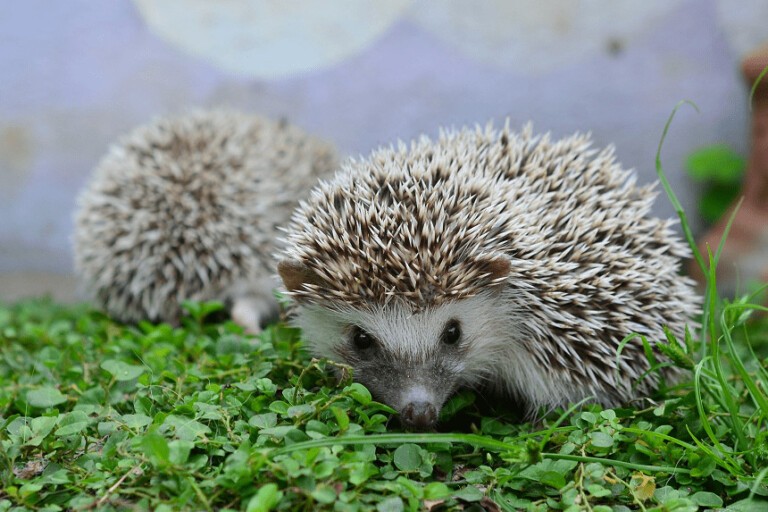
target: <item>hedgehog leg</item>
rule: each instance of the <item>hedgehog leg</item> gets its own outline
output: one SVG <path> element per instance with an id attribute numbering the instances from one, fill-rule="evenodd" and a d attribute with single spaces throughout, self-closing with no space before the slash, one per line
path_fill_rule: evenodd
<path id="1" fill-rule="evenodd" d="M 277 309 L 277 304 L 274 298 L 270 295 L 259 296 L 259 295 L 252 294 L 236 297 L 233 301 L 231 311 L 232 320 L 244 328 L 248 334 L 257 334 L 261 332 L 263 323 L 272 318 L 276 317 Z"/>

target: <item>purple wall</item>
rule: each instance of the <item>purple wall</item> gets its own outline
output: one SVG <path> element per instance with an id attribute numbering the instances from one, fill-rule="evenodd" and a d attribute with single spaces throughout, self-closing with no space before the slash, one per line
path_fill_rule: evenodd
<path id="1" fill-rule="evenodd" d="M 437 131 L 437 127 L 511 118 L 516 127 L 531 119 L 536 129 L 562 135 L 578 130 L 591 130 L 598 145 L 615 144 L 621 162 L 638 170 L 641 181 L 654 180 L 653 161 L 661 130 L 673 106 L 682 98 L 695 101 L 701 113 L 687 107 L 679 113 L 663 152 L 666 169 L 687 210 L 694 211 L 695 191 L 680 169 L 687 153 L 702 145 L 724 141 L 743 153 L 747 151 L 746 89 L 738 72 L 739 42 L 719 0 L 675 0 L 642 19 L 641 26 L 618 22 L 617 33 L 590 26 L 610 27 L 610 22 L 594 14 L 586 21 L 564 19 L 554 36 L 510 23 L 508 34 L 498 22 L 485 34 L 449 13 L 429 26 L 424 14 L 443 5 L 400 2 L 388 25 L 332 63 L 320 62 L 304 71 L 276 71 L 267 64 L 238 73 L 223 70 L 211 57 L 198 57 L 152 28 L 138 7 L 148 2 L 86 0 L 59 2 L 28 0 L 0 13 L 0 276 L 23 272 L 65 274 L 71 273 L 70 234 L 75 196 L 112 139 L 157 115 L 182 111 L 188 107 L 225 105 L 291 121 L 336 143 L 347 154 L 366 153 L 378 145 Z M 558 51 L 572 48 L 581 38 L 590 40 L 585 50 L 563 58 Z M 660 216 L 674 213 L 663 197 L 656 206 Z M 540 46 L 547 37 L 560 37 L 548 46 Z M 518 0 L 528 10 L 536 3 Z M 498 40 L 471 39 L 498 35 Z M 313 42 L 306 38 L 299 41 L 306 47 Z"/>

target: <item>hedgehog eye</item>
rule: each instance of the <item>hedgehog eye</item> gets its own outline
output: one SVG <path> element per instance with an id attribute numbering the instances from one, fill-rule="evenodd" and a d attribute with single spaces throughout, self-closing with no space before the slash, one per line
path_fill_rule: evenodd
<path id="1" fill-rule="evenodd" d="M 449 345 L 453 345 L 459 342 L 461 335 L 461 326 L 458 320 L 452 318 L 446 325 L 442 333 L 441 338 L 442 343 Z"/>
<path id="2" fill-rule="evenodd" d="M 366 350 L 372 348 L 375 342 L 375 338 L 370 334 L 358 326 L 354 326 L 351 332 L 351 339 L 352 343 L 357 350 Z"/>

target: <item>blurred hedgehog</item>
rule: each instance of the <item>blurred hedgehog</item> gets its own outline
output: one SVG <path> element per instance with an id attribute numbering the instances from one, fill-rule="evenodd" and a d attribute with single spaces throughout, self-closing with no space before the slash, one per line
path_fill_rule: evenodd
<path id="1" fill-rule="evenodd" d="M 554 407 L 589 397 L 609 407 L 652 392 L 659 384 L 659 376 L 649 368 L 640 337 L 629 341 L 616 359 L 619 345 L 629 333 L 641 333 L 652 345 L 665 338 L 662 325 L 682 340 L 687 322 L 700 305 L 692 280 L 678 275 L 680 260 L 690 253 L 671 228 L 673 221 L 647 217 L 656 194 L 653 185 L 641 187 L 615 160 L 612 147 L 596 152 L 588 135 L 577 134 L 553 143 L 548 135 L 534 137 L 529 125 L 519 134 L 491 127 L 442 132 L 436 141 L 424 137 L 410 144 L 376 150 L 366 160 L 349 160 L 332 180 L 321 182 L 296 211 L 288 228 L 277 271 L 297 306 L 295 322 L 316 354 L 352 365 L 356 377 L 378 398 L 398 410 L 405 425 L 421 428 L 433 426 L 446 399 L 460 386 L 497 390 L 526 405 L 530 414 L 542 406 Z M 661 371 L 671 378 L 677 370 L 667 368 Z"/>
<path id="2" fill-rule="evenodd" d="M 336 165 L 335 149 L 288 124 L 227 111 L 211 111 L 161 119 L 140 127 L 114 144 L 98 166 L 79 199 L 75 220 L 74 247 L 75 267 L 87 292 L 113 317 L 128 322 L 147 320 L 177 323 L 182 313 L 180 305 L 183 300 L 222 300 L 232 308 L 233 317 L 252 331 L 277 310 L 271 291 L 279 285 L 272 260 L 277 225 L 286 224 L 300 197 L 308 192 L 319 176 L 327 175 Z"/>

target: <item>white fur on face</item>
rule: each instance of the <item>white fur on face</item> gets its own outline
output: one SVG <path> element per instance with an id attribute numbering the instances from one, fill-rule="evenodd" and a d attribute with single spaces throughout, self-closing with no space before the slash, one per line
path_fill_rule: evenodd
<path id="1" fill-rule="evenodd" d="M 541 349 L 536 354 L 534 345 L 540 342 L 541 329 L 511 295 L 512 291 L 490 292 L 415 313 L 397 302 L 368 311 L 347 308 L 332 310 L 318 306 L 302 306 L 294 323 L 302 329 L 310 347 L 318 356 L 339 360 L 339 347 L 349 343 L 347 338 L 349 326 L 356 325 L 374 336 L 389 354 L 403 362 L 402 371 L 410 385 L 402 385 L 400 402 L 406 403 L 414 397 L 427 402 L 435 393 L 420 368 L 427 367 L 439 357 L 448 370 L 453 372 L 454 387 L 487 384 L 492 388 L 523 398 L 533 407 L 558 404 L 583 398 L 591 393 L 591 389 L 578 389 L 566 375 L 559 374 L 541 359 Z M 441 335 L 447 323 L 454 319 L 460 322 L 462 333 L 455 359 L 446 360 L 445 351 L 440 351 Z"/>

